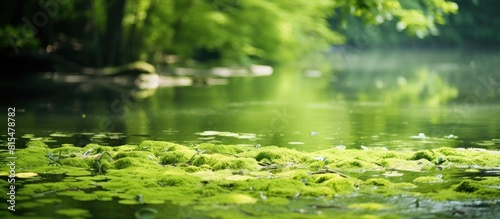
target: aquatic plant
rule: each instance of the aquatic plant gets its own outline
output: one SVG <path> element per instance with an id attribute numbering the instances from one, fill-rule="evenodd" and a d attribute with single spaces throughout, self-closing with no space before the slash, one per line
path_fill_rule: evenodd
<path id="1" fill-rule="evenodd" d="M 17 199 L 21 202 L 34 198 L 42 202 L 32 206 L 55 201 L 46 198 L 64 196 L 87 201 L 118 199 L 120 204 L 135 205 L 171 202 L 177 205 L 196 205 L 198 210 L 208 214 L 217 212 L 218 206 L 232 206 L 261 208 L 266 205 L 276 206 L 275 210 L 264 210 L 265 213 L 243 213 L 239 210 L 235 215 L 240 218 L 250 215 L 279 215 L 284 217 L 289 213 L 284 206 L 299 206 L 295 216 L 300 215 L 310 218 L 317 218 L 308 213 L 312 208 L 307 207 L 308 200 L 331 200 L 335 198 L 355 194 L 367 196 L 374 195 L 385 197 L 405 195 L 413 198 L 413 205 L 422 205 L 422 199 L 436 200 L 500 199 L 500 180 L 494 177 L 480 177 L 476 180 L 453 177 L 456 172 L 470 173 L 479 172 L 487 168 L 500 166 L 500 157 L 497 151 L 446 148 L 418 151 L 390 151 L 373 149 L 367 150 L 331 148 L 314 152 L 305 152 L 273 146 L 259 147 L 242 147 L 231 145 L 204 144 L 188 146 L 159 141 L 145 141 L 139 145 L 127 145 L 115 147 L 90 144 L 82 148 L 68 145 L 57 148 L 48 148 L 41 142 L 33 141 L 17 152 L 18 176 L 26 175 L 30 182 L 20 187 Z M 341 208 L 366 211 L 384 211 L 393 207 L 383 203 L 362 201 L 341 206 L 314 204 L 315 208 Z M 40 180 L 48 174 L 59 176 L 60 180 L 54 182 Z M 2 166 L 0 175 L 8 175 L 8 167 Z M 72 210 L 58 212 L 62 215 L 69 215 Z M 9 185 L 5 180 L 0 180 L 0 186 Z M 157 215 L 151 211 L 138 214 Z M 87 216 L 85 211 L 73 211 Z M 7 153 L 0 153 L 1 158 L 7 157 Z"/>

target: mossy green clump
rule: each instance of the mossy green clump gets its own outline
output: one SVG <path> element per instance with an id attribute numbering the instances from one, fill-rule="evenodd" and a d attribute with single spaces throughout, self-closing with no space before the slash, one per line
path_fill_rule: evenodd
<path id="1" fill-rule="evenodd" d="M 290 149 L 277 147 L 275 146 L 271 146 L 263 148 L 259 151 L 257 155 L 255 155 L 255 159 L 258 161 L 266 160 L 277 164 L 283 164 L 292 162 L 296 163 L 300 163 L 305 162 L 309 160 L 313 160 L 311 158 L 298 151 Z"/>
<path id="2" fill-rule="evenodd" d="M 206 185 L 205 185 L 201 191 L 201 196 L 204 197 L 208 197 L 213 196 L 218 194 L 229 193 L 229 190 L 225 189 L 218 185 L 214 183 L 210 183 Z"/>
<path id="3" fill-rule="evenodd" d="M 161 167 L 158 163 L 152 160 L 146 158 L 130 157 L 127 157 L 116 160 L 113 164 L 115 169 L 123 169 L 132 167 L 137 169 L 141 169 L 145 171 L 148 170 L 159 169 L 157 168 Z"/>
<path id="4" fill-rule="evenodd" d="M 426 194 L 426 196 L 430 197 L 437 200 L 454 200 L 487 199 L 496 199 L 500 198 L 500 191 L 497 187 L 499 186 L 498 179 L 491 180 L 487 179 L 484 181 L 477 181 L 469 179 L 465 179 L 452 186 L 448 189 L 441 190 L 437 191 L 439 192 Z M 493 183 L 494 187 L 491 186 Z"/>
<path id="5" fill-rule="evenodd" d="M 99 154 L 105 152 L 109 152 L 113 151 L 113 147 L 107 146 L 102 146 L 98 144 L 94 144 L 93 143 L 89 144 L 84 147 L 83 146 L 83 151 L 90 151 L 94 154 Z"/>
<path id="6" fill-rule="evenodd" d="M 203 150 L 207 151 L 204 153 L 217 153 L 221 154 L 232 155 L 237 154 L 243 152 L 243 151 L 242 147 L 237 146 L 233 145 L 218 145 L 207 143 L 202 143 L 204 144 L 199 144 L 198 147 L 201 150 Z"/>
<path id="7" fill-rule="evenodd" d="M 167 186 L 199 186 L 201 185 L 201 181 L 199 177 L 188 175 L 182 174 L 169 174 L 165 175 L 162 175 L 158 182 L 159 185 L 164 187 Z"/>
<path id="8" fill-rule="evenodd" d="M 421 150 L 423 151 L 418 151 L 413 154 L 414 155 L 409 158 L 411 160 L 419 160 L 424 159 L 430 161 L 432 161 L 436 159 L 437 157 L 435 153 L 433 151 L 429 150 Z"/>
<path id="9" fill-rule="evenodd" d="M 138 145 L 134 151 L 148 151 L 154 153 L 155 156 L 160 156 L 165 152 L 170 151 L 189 150 L 193 150 L 185 146 L 169 142 L 161 141 L 154 141 L 146 140 L 148 141 L 144 141 L 139 145 Z"/>
<path id="10" fill-rule="evenodd" d="M 166 165 L 176 164 L 180 163 L 184 163 L 190 160 L 196 153 L 195 151 L 189 150 L 179 150 L 175 151 L 169 151 L 164 153 L 163 156 L 160 157 L 160 163 Z"/>
<path id="11" fill-rule="evenodd" d="M 65 144 L 64 143 L 62 147 L 55 148 L 52 150 L 53 154 L 59 155 L 60 154 L 64 156 L 71 157 L 73 157 L 82 156 L 84 152 L 85 152 L 83 148 L 77 147 L 71 145 Z"/>
<path id="12" fill-rule="evenodd" d="M 192 163 L 195 166 L 209 165 L 214 171 L 225 169 L 245 169 L 252 170 L 257 169 L 258 165 L 255 159 L 249 158 L 239 158 L 221 155 L 219 154 L 202 154 L 195 158 Z"/>
<path id="13" fill-rule="evenodd" d="M 154 159 L 154 157 L 150 152 L 140 151 L 129 151 L 127 152 L 119 152 L 115 155 L 114 155 L 113 159 L 118 159 L 128 157 L 134 157 L 146 159 Z"/>
<path id="14" fill-rule="evenodd" d="M 472 193 L 485 188 L 484 187 L 484 186 L 474 181 L 470 180 L 462 180 L 458 185 L 454 186 L 453 190 L 457 192 L 459 192 Z"/>
<path id="15" fill-rule="evenodd" d="M 64 158 L 66 159 L 61 159 L 60 162 L 62 165 L 66 165 L 76 167 L 85 168 L 89 168 L 93 161 L 91 158 L 81 159 L 83 158 Z"/>
<path id="16" fill-rule="evenodd" d="M 16 151 L 16 156 L 17 158 L 16 163 L 16 167 L 20 169 L 27 169 L 41 167 L 45 167 L 49 165 L 55 164 L 56 163 L 51 163 L 50 159 L 46 157 L 47 153 L 47 150 L 43 148 L 37 147 L 29 147 L 25 149 L 17 152 Z"/>
<path id="17" fill-rule="evenodd" d="M 446 156 L 462 156 L 467 155 L 467 151 L 465 150 L 459 150 L 455 148 L 446 147 L 442 147 L 442 148 L 435 149 L 435 151 Z"/>
<path id="18" fill-rule="evenodd" d="M 340 177 L 336 174 L 330 173 L 327 173 L 323 174 L 318 174 L 314 175 L 314 177 L 313 178 L 315 183 L 322 183 L 333 178 L 338 178 Z"/>
<path id="19" fill-rule="evenodd" d="M 339 160 L 332 162 L 333 163 L 327 166 L 330 168 L 346 168 L 351 169 L 355 168 L 372 169 L 377 168 L 377 165 L 374 163 L 363 161 L 364 160 L 350 159 L 349 158 L 344 160 Z"/>
<path id="20" fill-rule="evenodd" d="M 336 193 L 347 194 L 352 192 L 355 190 L 355 186 L 353 180 L 341 177 L 334 177 L 322 183 L 321 184 L 326 186 L 332 189 Z"/>
<path id="21" fill-rule="evenodd" d="M 452 186 L 452 189 L 457 192 L 468 193 L 474 193 L 483 196 L 488 196 L 492 198 L 500 198 L 500 191 L 499 189 L 488 186 L 489 182 L 483 183 L 485 182 L 479 182 L 472 180 L 463 180 L 458 184 L 454 186 Z M 500 184 L 496 184 L 497 187 Z"/>
<path id="22" fill-rule="evenodd" d="M 365 184 L 377 186 L 388 186 L 392 183 L 390 181 L 382 178 L 372 178 L 367 180 L 366 179 Z"/>
<path id="23" fill-rule="evenodd" d="M 409 151 L 357 150 L 353 149 L 343 150 L 332 148 L 314 152 L 305 152 L 272 146 L 259 148 L 228 145 L 203 144 L 188 146 L 159 141 L 145 141 L 139 145 L 127 145 L 114 147 L 91 144 L 81 148 L 68 145 L 51 149 L 36 141 L 26 148 L 16 151 L 19 173 L 38 173 L 39 177 L 24 179 L 27 183 L 19 188 L 19 200 L 40 199 L 44 204 L 48 194 L 64 195 L 80 201 L 112 200 L 118 198 L 120 203 L 136 205 L 147 204 L 172 203 L 176 205 L 197 206 L 210 212 L 216 208 L 232 210 L 236 207 L 247 206 L 251 209 L 272 206 L 272 210 L 252 214 L 235 210 L 235 215 L 244 218 L 250 215 L 261 218 L 278 217 L 288 214 L 296 218 L 329 218 L 335 210 L 322 208 L 323 213 L 310 213 L 320 211 L 304 204 L 325 198 L 330 200 L 334 197 L 353 194 L 357 196 L 370 195 L 389 197 L 400 195 L 431 198 L 435 200 L 455 200 L 500 197 L 498 177 L 484 177 L 473 180 L 453 176 L 458 172 L 476 171 L 479 175 L 484 167 L 500 166 L 500 155 L 494 151 L 442 148 L 415 152 Z M 391 207 L 382 203 L 371 203 L 344 204 L 348 209 L 361 209 L 355 212 L 377 211 Z M 43 181 L 48 173 L 60 173 L 58 182 Z M 8 165 L 0 168 L 3 176 L 8 172 Z M 354 214 L 352 218 L 375 216 Z M 49 154 L 57 159 L 56 164 L 51 160 Z M 0 185 L 7 185 L 5 180 L 0 180 Z M 446 161 L 437 164 L 439 157 Z M 2 159 L 7 154 L 1 153 Z M 59 177 L 48 177 L 53 180 Z"/>
<path id="24" fill-rule="evenodd" d="M 462 166 L 466 165 L 469 166 L 475 166 L 487 168 L 494 168 L 500 166 L 500 154 L 480 153 L 475 154 L 475 153 L 468 156 L 447 156 L 446 158 L 448 162 L 456 164 Z"/>
<path id="25" fill-rule="evenodd" d="M 45 148 L 49 147 L 42 141 L 38 140 L 33 140 L 26 143 L 27 148 L 33 148 L 37 147 L 41 148 Z"/>
<path id="26" fill-rule="evenodd" d="M 234 188 L 240 191 L 252 191 L 261 192 L 259 191 L 265 192 L 267 196 L 272 197 L 280 197 L 289 198 L 293 197 L 299 193 L 305 188 L 305 185 L 299 181 L 295 180 L 279 178 L 275 178 L 273 179 L 255 179 L 244 181 L 238 182 L 238 181 L 234 183 Z"/>
<path id="27" fill-rule="evenodd" d="M 379 164 L 387 168 L 398 170 L 410 171 L 419 172 L 425 170 L 429 170 L 433 168 L 435 168 L 435 164 L 432 163 L 432 162 L 425 159 L 415 160 L 410 160 L 395 158 L 388 158 L 380 161 Z"/>
<path id="28" fill-rule="evenodd" d="M 131 158 L 122 158 L 124 159 L 120 159 L 114 162 L 114 167 L 117 169 L 124 169 L 136 165 L 134 166 L 140 165 L 140 163 Z"/>

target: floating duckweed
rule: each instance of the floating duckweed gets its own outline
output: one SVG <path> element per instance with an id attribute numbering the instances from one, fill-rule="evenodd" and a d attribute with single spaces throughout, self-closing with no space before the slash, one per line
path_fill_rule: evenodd
<path id="1" fill-rule="evenodd" d="M 16 173 L 15 177 L 16 176 L 18 178 L 31 178 L 39 175 L 36 173 L 30 172 L 26 172 L 24 173 Z M 0 183 L 1 185 L 1 181 Z"/>
<path id="2" fill-rule="evenodd" d="M 69 196 L 76 200 L 83 201 L 90 201 L 97 200 L 97 196 L 91 193 L 87 193 L 83 191 L 79 190 L 71 190 L 73 191 L 68 191 L 58 192 L 58 195 L 67 196 Z"/>
<path id="3" fill-rule="evenodd" d="M 257 202 L 257 199 L 245 194 L 231 193 L 233 194 L 222 194 L 216 195 L 211 197 L 203 198 L 199 201 L 208 203 L 229 204 L 253 204 Z"/>
<path id="4" fill-rule="evenodd" d="M 28 202 L 22 202 L 18 205 L 16 205 L 16 210 L 21 209 L 27 209 L 40 207 L 44 205 L 45 204 L 41 202 L 37 202 L 32 201 Z M 16 199 L 17 201 L 17 196 Z"/>
<path id="5" fill-rule="evenodd" d="M 265 202 L 266 204 L 271 205 L 275 205 L 273 206 L 279 205 L 284 206 L 289 204 L 290 203 L 289 199 L 280 197 L 270 197 L 265 200 Z M 297 194 L 299 194 L 298 192 Z"/>
<path id="6" fill-rule="evenodd" d="M 62 201 L 61 199 L 51 198 L 44 198 L 42 199 L 37 199 L 36 202 L 46 204 L 50 204 L 61 203 Z"/>
<path id="7" fill-rule="evenodd" d="M 69 217 L 90 217 L 92 216 L 88 210 L 84 209 L 73 208 L 69 208 L 67 209 L 60 209 L 55 212 L 58 214 L 60 214 Z"/>
<path id="8" fill-rule="evenodd" d="M 413 180 L 413 182 L 418 183 L 439 183 L 444 181 L 443 179 L 433 176 L 421 176 L 423 177 L 418 177 Z"/>
<path id="9" fill-rule="evenodd" d="M 118 203 L 124 205 L 136 205 L 143 204 L 133 199 L 121 199 L 123 200 L 119 200 Z"/>
<path id="10" fill-rule="evenodd" d="M 39 184 L 27 184 L 22 188 L 20 190 L 20 194 L 26 195 L 30 195 L 43 196 L 46 194 L 49 194 L 55 192 L 68 191 L 73 190 L 77 190 L 82 189 L 80 190 L 95 188 L 92 184 L 92 182 L 90 181 L 75 181 L 71 182 L 65 181 L 61 181 L 63 182 L 51 182 Z"/>
<path id="11" fill-rule="evenodd" d="M 390 208 L 390 206 L 378 203 L 356 203 L 348 206 L 348 208 L 359 209 L 373 210 L 376 211 L 383 209 Z"/>

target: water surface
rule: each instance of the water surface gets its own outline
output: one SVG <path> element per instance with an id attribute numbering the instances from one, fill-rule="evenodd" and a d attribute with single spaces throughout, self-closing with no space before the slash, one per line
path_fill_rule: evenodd
<path id="1" fill-rule="evenodd" d="M 499 74 L 496 70 L 500 65 L 498 52 L 470 53 L 464 51 L 352 51 L 334 52 L 329 58 L 322 58 L 322 65 L 301 67 L 293 66 L 277 68 L 273 77 L 247 78 L 231 78 L 226 85 L 179 87 L 165 87 L 141 93 L 104 83 L 52 83 L 2 84 L 2 108 L 17 107 L 16 135 L 24 142 L 34 138 L 42 138 L 51 146 L 56 147 L 64 143 L 83 145 L 92 142 L 108 145 L 137 144 L 147 139 L 171 141 L 186 144 L 205 142 L 228 144 L 275 145 L 309 151 L 340 145 L 350 148 L 371 147 L 385 147 L 389 149 L 408 150 L 445 146 L 458 147 L 475 147 L 499 149 L 500 97 Z M 333 66 L 334 71 L 323 70 L 326 64 Z"/>

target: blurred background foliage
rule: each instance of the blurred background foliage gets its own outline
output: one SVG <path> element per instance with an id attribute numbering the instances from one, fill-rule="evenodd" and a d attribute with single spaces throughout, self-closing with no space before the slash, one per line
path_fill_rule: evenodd
<path id="1" fill-rule="evenodd" d="M 18 1 L 2 1 L 0 20 L 0 47 L 3 55 L 21 52 L 58 56 L 75 65 L 96 67 L 115 65 L 138 60 L 142 60 L 157 64 L 179 63 L 185 65 L 195 64 L 220 65 L 274 64 L 296 60 L 308 54 L 328 49 L 332 45 L 350 44 L 359 47 L 394 44 L 407 45 L 426 45 L 435 44 L 455 46 L 470 45 L 500 45 L 500 34 L 495 27 L 500 26 L 500 16 L 494 11 L 500 4 L 493 0 L 417 0 L 375 0 L 371 1 L 355 0 L 293 0 L 145 0 L 141 1 L 121 0 L 77 0 L 73 1 L 53 0 L 32 0 Z"/>
<path id="2" fill-rule="evenodd" d="M 484 49 L 500 47 L 500 30 L 500 14 L 497 13 L 497 9 L 500 8 L 500 2 L 493 0 L 453 0 L 459 7 L 457 14 L 436 19 L 436 23 L 441 24 L 445 23 L 447 25 L 442 25 L 432 26 L 428 33 L 430 36 L 422 39 L 416 38 L 410 34 L 401 34 L 403 25 L 398 21 L 390 21 L 378 26 L 372 25 L 365 25 L 362 19 L 350 17 L 346 19 L 349 23 L 351 28 L 345 28 L 342 33 L 349 39 L 348 44 L 362 48 L 369 46 L 391 46 L 414 47 L 422 48 L 423 47 L 472 48 L 479 48 Z M 405 6 L 416 8 L 415 1 L 401 1 Z M 410 31 L 406 33 L 417 33 L 417 36 L 421 36 L 417 31 Z"/>

